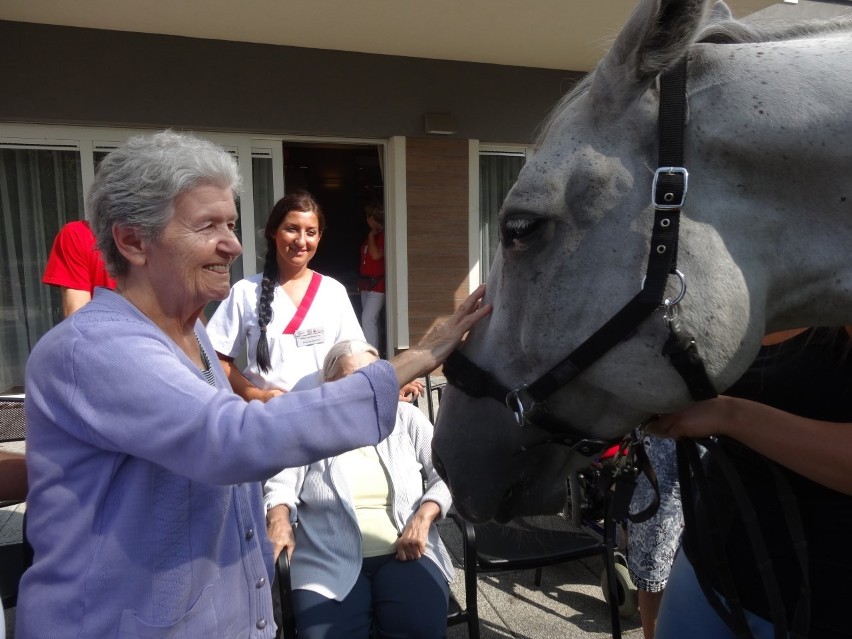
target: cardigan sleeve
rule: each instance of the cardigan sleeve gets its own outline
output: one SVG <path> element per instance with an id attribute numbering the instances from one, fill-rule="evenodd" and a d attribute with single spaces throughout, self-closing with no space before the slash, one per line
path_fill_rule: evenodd
<path id="1" fill-rule="evenodd" d="M 426 501 L 433 501 L 441 508 L 441 517 L 445 517 L 452 503 L 450 491 L 435 469 L 432 460 L 432 441 L 434 430 L 433 425 L 420 409 L 410 404 L 400 402 L 399 409 L 415 450 L 417 460 L 422 466 L 425 484 L 425 490 L 421 500 L 421 504 Z"/>
<path id="2" fill-rule="evenodd" d="M 308 466 L 284 469 L 264 483 L 264 502 L 267 511 L 278 505 L 285 505 L 289 508 L 291 524 L 298 520 L 298 509 L 299 497 Z"/>
<path id="3" fill-rule="evenodd" d="M 391 365 L 381 360 L 346 378 L 309 391 L 285 394 L 266 402 L 246 402 L 229 390 L 210 386 L 187 356 L 156 327 L 113 315 L 110 323 L 91 321 L 94 313 L 87 313 L 44 336 L 29 358 L 27 383 L 28 397 L 34 399 L 33 427 L 61 428 L 85 445 L 142 458 L 197 481 L 215 484 L 234 484 L 250 481 L 263 481 L 287 467 L 303 466 L 364 445 L 375 445 L 394 429 L 399 384 Z"/>

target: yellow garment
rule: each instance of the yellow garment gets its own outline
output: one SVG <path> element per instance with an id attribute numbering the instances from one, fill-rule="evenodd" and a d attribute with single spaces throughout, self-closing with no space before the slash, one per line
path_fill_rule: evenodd
<path id="1" fill-rule="evenodd" d="M 342 454 L 339 459 L 348 483 L 357 520 L 361 532 L 363 557 L 373 557 L 397 552 L 395 545 L 398 538 L 398 532 L 391 517 L 391 486 L 375 447 L 369 446 Z"/>

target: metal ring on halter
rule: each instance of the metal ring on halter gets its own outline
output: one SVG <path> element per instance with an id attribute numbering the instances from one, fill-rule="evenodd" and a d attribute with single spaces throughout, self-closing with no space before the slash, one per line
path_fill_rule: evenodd
<path id="1" fill-rule="evenodd" d="M 524 429 L 524 415 L 526 411 L 520 396 L 520 393 L 528 387 L 524 385 L 511 391 L 507 395 L 505 399 L 506 406 L 513 412 L 517 425 Z"/>
<path id="2" fill-rule="evenodd" d="M 678 294 L 674 300 L 670 300 L 666 299 L 663 303 L 668 307 L 673 307 L 677 305 L 685 296 L 687 290 L 687 286 L 685 277 L 683 273 L 675 268 L 675 276 L 680 280 L 681 288 Z"/>
<path id="3" fill-rule="evenodd" d="M 676 296 L 674 300 L 664 299 L 664 306 L 675 306 L 684 298 L 687 290 L 687 286 L 685 276 L 682 272 L 677 269 L 676 268 L 674 274 L 680 282 L 681 287 L 679 292 Z M 646 278 L 644 275 L 641 281 L 640 289 L 644 289 Z"/>

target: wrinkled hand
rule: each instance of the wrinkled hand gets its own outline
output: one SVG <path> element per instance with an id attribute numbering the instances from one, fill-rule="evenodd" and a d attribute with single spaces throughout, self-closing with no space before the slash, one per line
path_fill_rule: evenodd
<path id="1" fill-rule="evenodd" d="M 481 319 L 490 313 L 492 309 L 491 305 L 481 303 L 485 293 L 485 285 L 480 285 L 474 292 L 470 294 L 451 317 L 439 325 L 432 327 L 416 346 L 417 349 L 430 351 L 438 361 L 436 366 L 443 362 L 458 345 L 467 332 Z"/>
<path id="2" fill-rule="evenodd" d="M 429 530 L 432 524 L 440 515 L 440 508 L 436 502 L 427 499 L 420 505 L 403 530 L 396 544 L 398 561 L 416 560 L 422 557 L 425 553 Z"/>
<path id="3" fill-rule="evenodd" d="M 479 321 L 490 313 L 492 309 L 491 304 L 482 304 L 486 286 L 480 285 L 459 307 L 449 319 L 431 329 L 415 347 L 401 353 L 390 360 L 395 369 L 401 386 L 420 376 L 427 374 L 439 366 L 459 344 L 467 332 Z"/>
<path id="4" fill-rule="evenodd" d="M 414 516 L 405 527 L 396 543 L 397 557 L 400 561 L 416 560 L 422 557 L 425 553 L 428 534 L 430 524 L 423 520 Z"/>
<path id="5" fill-rule="evenodd" d="M 680 411 L 665 415 L 661 415 L 646 426 L 646 431 L 653 435 L 677 439 L 684 438 L 704 438 L 715 435 L 723 435 L 735 424 L 746 406 L 739 399 L 726 396 L 720 396 L 715 398 L 694 403 Z"/>
<path id="6" fill-rule="evenodd" d="M 292 560 L 292 556 L 295 545 L 295 537 L 293 528 L 289 520 L 289 508 L 283 505 L 271 508 L 267 514 L 267 534 L 273 546 L 273 552 L 275 560 L 277 560 L 281 552 L 286 550 L 288 558 Z"/>
<path id="7" fill-rule="evenodd" d="M 424 393 L 425 385 L 418 380 L 414 380 L 407 384 L 400 389 L 399 401 L 411 403 L 417 400 Z"/>

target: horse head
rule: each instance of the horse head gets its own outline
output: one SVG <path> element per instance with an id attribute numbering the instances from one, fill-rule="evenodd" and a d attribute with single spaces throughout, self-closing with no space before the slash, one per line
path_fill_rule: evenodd
<path id="1" fill-rule="evenodd" d="M 805 258 L 795 265 L 778 254 L 779 246 L 794 248 L 816 232 L 814 221 L 794 214 L 817 209 L 845 221 L 816 240 L 841 249 L 841 237 L 850 240 L 850 159 L 836 138 L 852 144 L 848 112 L 801 114 L 794 103 L 797 89 L 835 105 L 851 103 L 846 83 L 833 73 L 807 80 L 793 79 L 789 51 L 849 51 L 849 35 L 782 45 L 756 44 L 753 32 L 732 45 L 743 28 L 731 20 L 727 7 L 704 0 L 642 0 L 598 67 L 553 112 L 536 151 L 508 195 L 500 215 L 501 246 L 489 273 L 486 298 L 495 311 L 471 332 L 462 351 L 465 358 L 494 378 L 500 387 L 516 391 L 538 379 L 586 340 L 641 290 L 648 266 L 654 216 L 651 187 L 658 161 L 659 76 L 689 55 L 689 114 L 684 133 L 685 162 L 691 177 L 681 220 L 676 264 L 684 279 L 670 278 L 666 299 L 675 298 L 686 281 L 687 292 L 676 308 L 663 306 L 632 328 L 599 358 L 547 397 L 547 414 L 577 436 L 566 441 L 561 431 L 530 424 L 520 427 L 512 410 L 496 397 L 475 397 L 450 385 L 442 400 L 433 446 L 436 462 L 453 492 L 456 508 L 472 521 L 559 510 L 565 500 L 565 477 L 589 462 L 582 438 L 614 442 L 651 416 L 676 410 L 692 401 L 688 386 L 662 351 L 674 322 L 688 330 L 701 352 L 711 384 L 720 392 L 739 377 L 753 358 L 766 331 L 831 321 L 848 322 L 852 300 L 839 302 L 833 312 L 814 311 L 814 301 L 827 298 L 824 283 L 828 262 Z M 836 279 L 852 291 L 852 274 L 847 266 L 834 265 L 844 273 Z M 821 169 L 805 168 L 805 161 L 817 163 Z M 774 84 L 765 74 L 781 74 Z"/>

